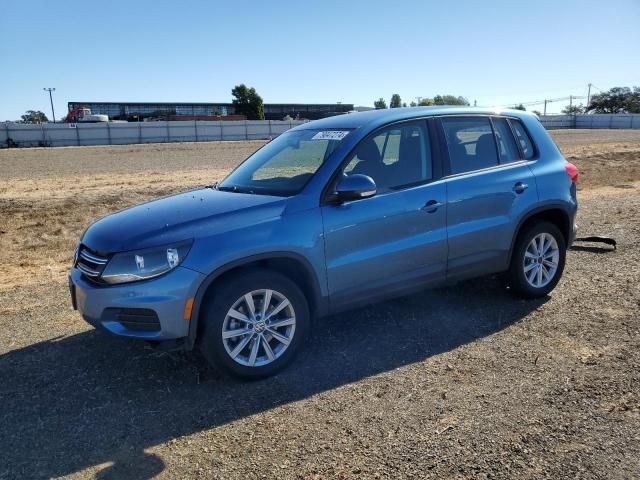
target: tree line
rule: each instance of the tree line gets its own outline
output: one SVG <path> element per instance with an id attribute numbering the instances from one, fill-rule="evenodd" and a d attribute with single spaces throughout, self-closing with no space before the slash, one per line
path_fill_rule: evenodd
<path id="1" fill-rule="evenodd" d="M 587 107 L 581 104 L 568 106 L 563 109 L 562 113 L 570 115 L 589 113 L 609 114 L 628 113 L 632 114 L 636 113 L 640 113 L 640 87 L 636 86 L 631 88 L 627 87 L 614 87 L 608 90 L 592 96 Z"/>
<path id="2" fill-rule="evenodd" d="M 470 106 L 469 101 L 464 96 L 444 95 L 437 95 L 433 97 L 418 97 L 418 102 L 411 101 L 408 106 L 406 102 L 402 102 L 400 95 L 396 93 L 391 96 L 389 104 L 389 108 L 411 107 L 422 106 L 447 105 L 453 105 Z M 384 98 L 380 97 L 379 99 L 374 101 L 374 105 L 375 109 L 384 109 L 388 108 Z"/>
<path id="3" fill-rule="evenodd" d="M 640 86 L 632 87 L 615 87 L 592 96 L 587 106 L 582 104 L 568 105 L 562 110 L 563 114 L 569 115 L 595 113 L 599 114 L 640 113 Z M 469 106 L 469 102 L 466 97 L 450 95 L 435 95 L 437 96 L 420 98 L 419 103 L 411 102 L 408 106 L 456 105 Z M 399 94 L 392 94 L 389 104 L 389 108 L 407 107 L 407 104 L 402 102 Z M 374 101 L 374 108 L 379 109 L 388 108 L 385 99 L 382 97 Z M 526 111 L 525 106 L 521 103 L 511 108 Z M 537 110 L 531 110 L 538 115 L 542 114 Z"/>

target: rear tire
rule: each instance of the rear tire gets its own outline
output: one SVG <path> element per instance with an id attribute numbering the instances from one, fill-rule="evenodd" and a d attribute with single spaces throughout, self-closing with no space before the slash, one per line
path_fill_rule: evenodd
<path id="1" fill-rule="evenodd" d="M 544 297 L 552 291 L 560 280 L 564 269 L 566 256 L 566 242 L 559 228 L 548 221 L 539 221 L 529 225 L 519 233 L 514 249 L 508 274 L 510 285 L 516 295 L 526 298 L 537 298 Z"/>
<path id="2" fill-rule="evenodd" d="M 199 349 L 214 368 L 222 367 L 225 371 L 244 378 L 263 378 L 274 374 L 281 370 L 292 360 L 307 338 L 310 326 L 310 317 L 307 299 L 297 285 L 288 278 L 276 272 L 265 270 L 244 270 L 214 285 L 205 301 L 200 321 L 203 326 L 199 341 Z"/>

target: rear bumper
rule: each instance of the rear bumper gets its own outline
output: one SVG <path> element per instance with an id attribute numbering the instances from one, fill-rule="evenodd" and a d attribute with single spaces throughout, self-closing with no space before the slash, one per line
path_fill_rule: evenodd
<path id="1" fill-rule="evenodd" d="M 182 267 L 178 267 L 163 276 L 145 281 L 119 285 L 98 285 L 85 279 L 77 268 L 73 268 L 69 277 L 69 283 L 72 304 L 89 324 L 117 335 L 148 340 L 167 340 L 187 337 L 190 320 L 185 320 L 185 308 L 188 300 L 195 297 L 196 292 L 205 277 L 201 273 Z"/>
<path id="2" fill-rule="evenodd" d="M 575 221 L 575 217 L 574 220 L 572 224 L 573 225 L 571 230 L 569 240 L 568 238 L 568 243 L 567 248 L 569 248 L 573 243 L 576 237 L 577 237 L 578 227 L 577 223 Z"/>

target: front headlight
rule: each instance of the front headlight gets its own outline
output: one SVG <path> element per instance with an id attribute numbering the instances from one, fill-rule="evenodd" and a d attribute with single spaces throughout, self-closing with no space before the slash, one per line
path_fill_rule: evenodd
<path id="1" fill-rule="evenodd" d="M 135 251 L 125 252 L 116 254 L 111 258 L 101 276 L 106 283 L 115 284 L 125 283 L 147 279 L 155 277 L 167 272 L 178 266 L 184 259 L 189 252 L 192 242 L 192 240 L 161 247 L 157 247 Z"/>

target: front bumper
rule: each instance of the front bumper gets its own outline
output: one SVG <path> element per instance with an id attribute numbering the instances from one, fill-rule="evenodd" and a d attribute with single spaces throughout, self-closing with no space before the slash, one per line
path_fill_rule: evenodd
<path id="1" fill-rule="evenodd" d="M 149 340 L 167 340 L 187 337 L 189 328 L 189 320 L 185 320 L 185 309 L 187 301 L 194 298 L 197 290 L 206 276 L 198 272 L 180 266 L 164 275 L 144 281 L 118 285 L 100 285 L 86 280 L 78 269 L 72 268 L 69 278 L 69 285 L 74 309 L 77 309 L 88 323 L 96 327 L 105 329 L 118 335 Z M 126 312 L 154 311 L 160 328 L 145 329 L 133 328 L 131 323 L 118 321 L 118 316 L 113 313 L 119 309 Z"/>

